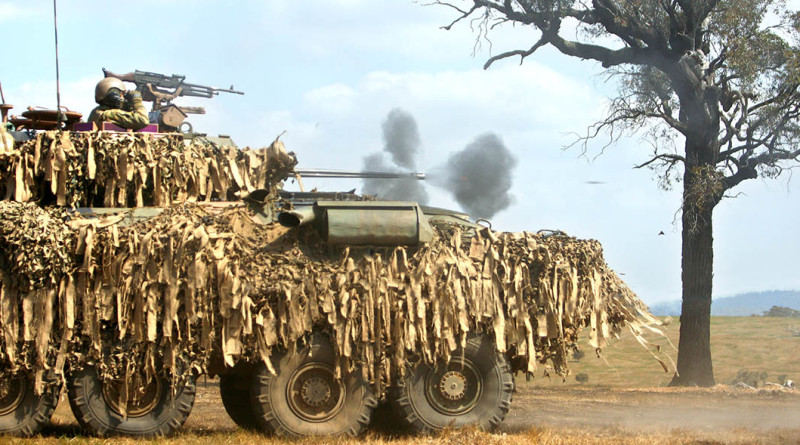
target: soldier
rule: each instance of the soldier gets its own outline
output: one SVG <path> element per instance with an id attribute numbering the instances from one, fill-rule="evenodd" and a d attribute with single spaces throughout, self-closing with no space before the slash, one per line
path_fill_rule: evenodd
<path id="1" fill-rule="evenodd" d="M 148 125 L 149 121 L 148 115 L 142 101 L 141 94 L 137 91 L 127 91 L 122 81 L 111 77 L 107 77 L 98 82 L 95 92 L 95 99 L 99 106 L 93 109 L 88 118 L 88 122 L 93 122 L 99 125 L 103 121 L 111 122 L 127 129 L 138 130 Z"/>

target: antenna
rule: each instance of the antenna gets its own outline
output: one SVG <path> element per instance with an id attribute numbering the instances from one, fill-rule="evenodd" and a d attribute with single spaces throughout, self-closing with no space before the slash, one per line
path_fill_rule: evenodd
<path id="1" fill-rule="evenodd" d="M 60 103 L 60 82 L 59 69 L 58 46 L 58 38 L 57 15 L 57 0 L 53 0 L 54 14 L 54 25 L 55 47 L 56 78 L 57 94 L 57 112 L 56 116 L 57 126 L 60 130 L 65 117 L 62 115 Z"/>

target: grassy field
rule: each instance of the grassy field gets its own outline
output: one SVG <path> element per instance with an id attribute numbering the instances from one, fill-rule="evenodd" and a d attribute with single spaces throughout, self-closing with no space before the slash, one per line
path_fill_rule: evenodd
<path id="1" fill-rule="evenodd" d="M 605 432 L 588 432 L 577 429 L 561 429 L 555 430 L 534 428 L 523 433 L 508 434 L 504 433 L 489 433 L 467 428 L 460 430 L 446 431 L 434 436 L 384 436 L 373 432 L 359 438 L 326 438 L 314 437 L 292 440 L 269 437 L 256 433 L 241 431 L 234 431 L 206 434 L 182 433 L 176 437 L 146 441 L 129 438 L 109 438 L 103 439 L 79 437 L 20 439 L 9 438 L 2 443 L 47 445 L 54 444 L 89 445 L 134 445 L 142 443 L 162 443 L 186 445 L 201 445 L 220 444 L 243 445 L 261 444 L 266 445 L 448 445 L 525 445 L 530 444 L 553 445 L 677 445 L 702 444 L 706 445 L 727 444 L 800 444 L 800 434 L 795 430 L 778 430 L 765 433 L 756 431 L 738 430 L 722 433 L 696 433 L 680 431 L 626 435 L 612 428 Z"/>
<path id="2" fill-rule="evenodd" d="M 767 373 L 766 381 L 780 383 L 779 378 L 788 378 L 800 383 L 800 337 L 794 336 L 789 328 L 800 329 L 800 320 L 788 318 L 752 317 L 711 317 L 711 348 L 715 376 L 718 384 L 731 384 L 739 371 L 744 370 Z M 578 360 L 573 360 L 570 366 L 571 374 L 564 383 L 560 377 L 543 378 L 538 374 L 529 382 L 520 382 L 527 385 L 542 386 L 582 385 L 574 378 L 579 374 L 587 374 L 589 381 L 583 384 L 592 386 L 633 387 L 665 387 L 672 379 L 672 373 L 664 373 L 658 362 L 625 330 L 620 336 L 604 349 L 598 358 L 587 342 L 583 341 L 578 345 L 586 356 Z M 679 321 L 674 317 L 669 325 L 662 328 L 672 345 L 657 335 L 646 336 L 655 344 L 662 345 L 663 352 L 676 362 L 679 330 Z"/>

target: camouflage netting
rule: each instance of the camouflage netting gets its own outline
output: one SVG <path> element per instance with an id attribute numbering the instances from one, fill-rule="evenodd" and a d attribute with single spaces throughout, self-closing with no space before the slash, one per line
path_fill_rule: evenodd
<path id="1" fill-rule="evenodd" d="M 0 195 L 7 200 L 76 207 L 123 207 L 166 206 L 181 202 L 235 199 L 255 190 L 277 185 L 297 163 L 292 153 L 277 155 L 282 149 L 282 143 L 276 140 L 270 147 L 255 150 L 216 145 L 201 137 L 185 143 L 180 134 L 162 134 L 103 132 L 63 132 L 50 131 L 37 134 L 36 138 L 15 149 L 0 144 Z"/>
<path id="2" fill-rule="evenodd" d="M 155 217 L 130 225 L 121 224 L 126 212 L 99 219 L 85 219 L 57 208 L 42 208 L 31 203 L 0 202 L 0 261 L 2 265 L 0 360 L 0 378 L 19 369 L 39 372 L 90 363 L 98 364 L 104 378 L 125 381 L 152 376 L 163 364 L 169 370 L 215 372 L 219 362 L 229 366 L 243 360 L 270 364 L 269 356 L 302 345 L 312 331 L 328 332 L 341 359 L 336 372 L 360 370 L 380 394 L 404 371 L 409 361 L 447 359 L 472 332 L 490 334 L 500 352 L 508 352 L 514 370 L 533 374 L 539 366 L 563 376 L 567 374 L 567 357 L 576 344 L 580 328 L 590 328 L 590 345 L 599 349 L 626 326 L 642 341 L 642 330 L 657 324 L 643 304 L 605 263 L 599 243 L 558 235 L 546 236 L 530 233 L 502 233 L 453 225 L 438 226 L 433 241 L 420 247 L 344 248 L 325 245 L 311 226 L 290 229 L 274 224 L 256 224 L 251 206 L 243 204 L 186 203 L 173 205 Z M 260 154 L 261 171 L 250 162 L 249 178 L 272 187 L 288 176 L 293 164 L 277 142 Z M 86 187 L 66 188 L 69 203 L 90 199 Z M 64 137 L 40 136 L 35 145 L 65 146 Z M 201 198 L 181 186 L 159 196 Z M 102 134 L 71 136 L 73 140 L 103 141 Z M 129 196 L 137 196 L 136 187 L 126 189 Z M 154 157 L 153 165 L 161 165 L 163 158 Z M 134 136 L 131 147 L 141 147 Z"/>

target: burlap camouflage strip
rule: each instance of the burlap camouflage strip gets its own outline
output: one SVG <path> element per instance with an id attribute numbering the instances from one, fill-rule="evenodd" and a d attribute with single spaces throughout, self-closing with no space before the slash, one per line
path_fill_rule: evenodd
<path id="1" fill-rule="evenodd" d="M 255 224 L 249 206 L 191 203 L 263 187 L 274 191 L 297 163 L 278 140 L 265 149 L 238 152 L 208 144 L 185 144 L 177 139 L 100 133 L 74 134 L 47 132 L 13 152 L 0 155 L 8 199 L 43 201 L 47 190 L 60 204 L 85 205 L 100 199 L 104 205 L 174 204 L 158 216 L 126 227 L 120 224 L 123 214 L 88 220 L 62 210 L 12 202 L 0 203 L 3 237 L 0 247 L 3 284 L 0 290 L 1 374 L 52 370 L 61 375 L 65 367 L 97 362 L 105 379 L 148 379 L 161 368 L 213 372 L 215 362 L 230 366 L 241 360 L 269 362 L 274 350 L 294 350 L 314 328 L 329 333 L 341 359 L 336 372 L 359 370 L 380 392 L 404 371 L 410 358 L 432 361 L 447 358 L 473 331 L 491 334 L 499 351 L 511 353 L 514 370 L 533 373 L 541 363 L 544 370 L 567 375 L 567 355 L 575 347 L 580 329 L 590 328 L 590 346 L 600 349 L 626 325 L 644 345 L 643 331 L 659 324 L 629 288 L 605 265 L 599 243 L 560 235 L 542 236 L 531 233 L 500 233 L 485 229 L 465 234 L 460 226 L 439 227 L 434 241 L 418 248 L 344 249 L 324 245 L 312 228 Z"/>
<path id="2" fill-rule="evenodd" d="M 126 378 L 133 368 L 155 371 L 159 360 L 169 369 L 193 368 L 202 373 L 219 355 L 229 367 L 240 360 L 269 362 L 274 350 L 293 350 L 314 328 L 330 333 L 341 360 L 338 371 L 359 370 L 380 391 L 402 372 L 411 355 L 426 361 L 448 358 L 472 331 L 491 334 L 499 352 L 512 352 L 515 370 L 533 373 L 539 363 L 561 375 L 567 374 L 567 357 L 577 342 L 579 329 L 589 327 L 592 347 L 601 348 L 626 325 L 638 336 L 644 326 L 656 324 L 643 305 L 604 262 L 599 244 L 559 235 L 546 237 L 530 233 L 497 233 L 485 228 L 466 238 L 458 226 L 440 229 L 434 242 L 419 248 L 354 249 L 326 247 L 312 229 L 255 224 L 246 205 L 221 208 L 187 203 L 168 209 L 158 216 L 128 227 L 120 227 L 114 219 L 64 221 L 56 233 L 71 230 L 57 250 L 71 254 L 75 263 L 64 267 L 58 255 L 40 260 L 44 268 L 56 263 L 65 273 L 36 289 L 21 289 L 17 275 L 4 275 L 2 295 L 4 369 L 47 367 L 47 347 L 58 349 L 57 370 L 69 359 L 97 361 L 107 378 Z M 0 207 L 3 219 L 46 219 L 48 212 L 32 205 L 7 202 Z M 3 247 L 3 260 L 11 264 L 11 271 L 24 270 L 13 253 L 22 247 L 10 239 Z M 36 341 L 37 361 L 32 364 L 14 351 L 24 341 Z M 50 316 L 32 317 L 24 302 L 38 302 Z"/>
<path id="3" fill-rule="evenodd" d="M 277 184 L 297 162 L 291 154 L 282 157 L 271 156 L 270 152 L 282 147 L 282 143 L 277 140 L 269 147 L 256 150 L 217 145 L 203 138 L 184 141 L 181 135 L 167 134 L 154 136 L 145 133 L 89 132 L 63 132 L 49 131 L 39 133 L 36 138 L 12 149 L 3 145 L 0 151 L 0 196 L 20 202 L 36 202 L 75 207 L 122 207 L 167 206 L 175 203 L 232 199 L 257 189 L 269 188 L 267 184 Z"/>

